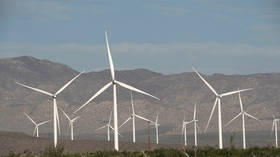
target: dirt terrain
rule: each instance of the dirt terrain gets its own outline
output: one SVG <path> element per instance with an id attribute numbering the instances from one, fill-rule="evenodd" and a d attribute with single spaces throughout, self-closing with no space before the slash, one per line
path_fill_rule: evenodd
<path id="1" fill-rule="evenodd" d="M 15 153 L 22 153 L 28 150 L 35 153 L 39 153 L 43 151 L 47 147 L 52 145 L 53 143 L 52 139 L 41 138 L 37 138 L 29 136 L 23 133 L 1 132 L 0 133 L 0 155 L 7 155 L 11 150 Z M 109 142 L 105 141 L 89 140 L 76 140 L 72 141 L 68 140 L 59 140 L 58 144 L 60 144 L 64 145 L 65 152 L 72 153 L 94 152 L 100 150 L 113 150 L 114 146 L 114 145 L 113 141 Z M 135 150 L 140 151 L 149 149 L 146 143 L 138 143 L 124 142 L 120 142 L 120 150 Z M 161 144 L 157 145 L 155 144 L 151 144 L 151 148 L 153 149 L 158 148 L 162 148 L 179 147 L 179 145 L 167 145 Z"/>

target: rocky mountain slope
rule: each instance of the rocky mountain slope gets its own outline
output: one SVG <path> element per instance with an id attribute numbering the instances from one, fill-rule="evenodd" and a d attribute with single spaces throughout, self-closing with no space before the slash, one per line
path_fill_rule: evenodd
<path id="1" fill-rule="evenodd" d="M 41 60 L 31 57 L 24 57 L 0 59 L 0 130 L 24 132 L 30 134 L 33 132 L 33 124 L 24 117 L 23 112 L 27 112 L 37 121 L 52 119 L 52 100 L 47 96 L 28 90 L 14 83 L 16 81 L 51 92 L 54 92 L 79 73 L 65 65 L 45 60 Z M 156 113 L 159 113 L 159 124 L 165 130 L 161 132 L 161 136 L 181 133 L 181 124 L 185 114 L 187 120 L 191 120 L 193 113 L 193 105 L 197 102 L 199 126 L 203 130 L 209 117 L 215 98 L 213 94 L 203 83 L 196 74 L 192 72 L 188 72 L 177 74 L 165 75 L 144 69 L 116 71 L 116 77 L 118 80 L 131 85 L 154 95 L 162 100 L 159 101 L 133 92 L 136 113 L 152 120 L 156 118 Z M 270 130 L 272 122 L 272 113 L 277 114 L 279 111 L 280 73 L 265 73 L 263 74 L 239 75 L 225 75 L 221 74 L 207 75 L 203 75 L 219 93 L 235 90 L 239 88 L 254 88 L 254 90 L 242 93 L 242 97 L 245 109 L 251 114 L 261 119 L 261 124 L 251 119 L 246 119 L 247 130 L 253 131 Z M 96 72 L 88 72 L 84 74 L 59 95 L 57 99 L 59 107 L 64 109 L 67 113 L 71 113 L 84 103 L 103 86 L 110 80 L 110 74 L 108 70 Z M 107 91 L 76 114 L 83 116 L 75 125 L 75 134 L 95 134 L 94 130 L 102 125 L 108 120 L 110 111 L 112 110 L 112 88 L 109 88 Z M 234 95 L 222 98 L 222 115 L 224 124 L 240 112 L 238 95 Z M 118 93 L 118 101 L 119 123 L 123 122 L 131 114 L 130 91 L 120 87 L 117 89 Z M 241 118 L 225 129 L 223 131 L 239 131 L 241 128 Z M 209 127 L 210 132 L 217 132 L 217 108 Z M 68 124 L 63 114 L 60 114 L 63 135 L 69 133 Z M 146 129 L 146 123 L 136 120 L 136 130 L 142 130 Z M 50 123 L 40 129 L 43 133 L 51 132 L 52 124 Z M 120 130 L 126 132 L 131 130 L 131 122 Z"/>

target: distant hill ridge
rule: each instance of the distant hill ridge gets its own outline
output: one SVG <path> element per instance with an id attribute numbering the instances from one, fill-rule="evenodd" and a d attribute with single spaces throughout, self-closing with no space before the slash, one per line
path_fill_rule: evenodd
<path id="1" fill-rule="evenodd" d="M 22 112 L 26 112 L 31 114 L 37 121 L 52 119 L 52 103 L 50 99 L 43 95 L 33 92 L 15 84 L 16 81 L 52 92 L 58 89 L 78 73 L 78 72 L 66 65 L 45 60 L 42 60 L 29 56 L 0 59 L 0 130 L 25 132 L 31 134 L 33 127 L 31 123 L 23 116 Z M 117 79 L 159 97 L 160 101 L 138 94 L 134 93 L 135 108 L 137 113 L 154 121 L 157 112 L 159 115 L 159 123 L 166 129 L 161 134 L 180 134 L 181 124 L 185 113 L 187 119 L 191 119 L 194 103 L 198 102 L 198 114 L 199 126 L 203 129 L 209 117 L 215 98 L 213 94 L 193 72 L 186 72 L 178 74 L 165 75 L 145 69 L 137 69 L 133 70 L 126 70 L 116 71 L 116 75 Z M 280 91 L 280 73 L 263 73 L 261 74 L 239 75 L 229 75 L 217 74 L 204 76 L 219 93 L 235 90 L 239 88 L 254 88 L 254 90 L 242 93 L 242 97 L 245 109 L 251 114 L 263 120 L 261 124 L 248 119 L 246 129 L 251 131 L 262 130 L 270 130 L 272 122 L 271 113 L 278 114 L 280 99 L 279 95 Z M 97 72 L 89 72 L 84 74 L 66 89 L 58 98 L 58 105 L 67 112 L 71 113 L 84 103 L 104 85 L 110 80 L 110 76 L 109 69 Z M 108 91 L 89 104 L 82 110 L 77 113 L 83 117 L 76 123 L 75 134 L 90 134 L 105 121 L 107 121 L 112 107 L 112 92 Z M 237 95 L 222 98 L 222 115 L 224 124 L 240 112 Z M 118 99 L 119 117 L 120 123 L 126 119 L 131 112 L 130 97 L 130 91 L 122 88 L 118 88 Z M 241 121 L 239 119 L 230 126 L 224 129 L 226 131 L 237 131 L 241 130 Z M 217 113 L 215 112 L 209 127 L 210 132 L 217 132 Z M 67 134 L 67 122 L 61 113 L 60 115 L 61 122 L 64 134 Z M 142 130 L 146 128 L 146 123 L 136 120 L 136 130 Z M 52 125 L 49 124 L 39 130 L 43 132 L 51 132 Z M 131 131 L 131 125 L 130 123 L 120 131 Z"/>

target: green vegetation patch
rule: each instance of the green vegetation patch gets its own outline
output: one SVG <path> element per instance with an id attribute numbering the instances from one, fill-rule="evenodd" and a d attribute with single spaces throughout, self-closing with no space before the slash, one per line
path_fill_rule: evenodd
<path id="1" fill-rule="evenodd" d="M 1 157 L 280 157 L 280 148 L 268 147 L 257 147 L 249 148 L 245 150 L 236 148 L 234 147 L 222 149 L 221 150 L 216 148 L 207 146 L 199 148 L 192 147 L 194 148 L 178 149 L 169 149 L 163 148 L 150 151 L 141 151 L 143 152 L 135 151 L 102 151 L 83 153 L 68 154 L 64 152 L 64 146 L 60 144 L 57 148 L 51 147 L 47 147 L 42 153 L 38 154 L 34 154 L 29 151 L 25 151 L 24 153 L 20 154 L 16 154 L 11 151 L 9 155 Z"/>

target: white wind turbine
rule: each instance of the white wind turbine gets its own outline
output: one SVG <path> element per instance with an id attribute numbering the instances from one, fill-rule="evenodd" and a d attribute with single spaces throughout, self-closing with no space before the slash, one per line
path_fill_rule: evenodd
<path id="1" fill-rule="evenodd" d="M 195 145 L 197 148 L 197 133 L 198 125 L 197 124 L 198 120 L 196 118 L 196 114 L 197 114 L 196 110 L 197 106 L 196 108 L 197 104 L 195 104 L 194 109 L 194 111 L 193 120 L 189 122 L 189 124 L 192 123 L 194 123 L 194 131 Z"/>
<path id="2" fill-rule="evenodd" d="M 117 95 L 116 86 L 118 85 L 133 91 L 144 94 L 159 100 L 158 98 L 152 95 L 138 89 L 126 84 L 116 80 L 115 77 L 115 72 L 111 54 L 108 41 L 107 32 L 106 30 L 105 33 L 106 43 L 107 49 L 109 62 L 111 74 L 111 81 L 103 87 L 94 95 L 84 104 L 78 109 L 75 112 L 79 111 L 82 108 L 95 98 L 98 96 L 111 86 L 113 86 L 113 101 L 114 123 L 114 130 L 115 128 L 114 135 L 114 146 L 115 150 L 119 151 L 118 129 L 118 125 L 117 104 Z"/>
<path id="3" fill-rule="evenodd" d="M 247 116 L 256 120 L 258 121 L 260 120 L 255 117 L 249 114 L 245 111 L 244 112 L 242 100 L 240 95 L 240 91 L 239 94 L 239 99 L 241 112 L 226 124 L 225 127 L 227 126 L 240 116 L 242 116 L 242 124 L 243 140 L 243 149 L 246 149 L 246 138 L 245 123 L 245 116 Z"/>
<path id="4" fill-rule="evenodd" d="M 53 100 L 53 114 L 54 128 L 53 126 L 54 130 L 54 147 L 58 146 L 57 145 L 57 126 L 59 130 L 60 133 L 60 130 L 59 119 L 57 106 L 56 99 L 57 95 L 61 93 L 65 88 L 71 84 L 74 80 L 80 76 L 83 72 L 82 72 L 76 76 L 71 80 L 67 83 L 54 94 L 52 94 L 46 91 L 39 89 L 28 86 L 17 82 L 16 83 L 22 86 L 37 92 L 50 96 Z"/>
<path id="5" fill-rule="evenodd" d="M 158 132 L 158 128 L 160 124 L 158 122 L 158 115 L 157 113 L 156 120 L 154 123 L 153 121 L 151 125 L 154 125 L 155 126 L 156 134 L 156 142 L 158 145 L 159 141 Z"/>
<path id="6" fill-rule="evenodd" d="M 132 93 L 131 91 L 131 101 L 132 109 L 132 113 L 129 118 L 124 121 L 119 127 L 120 128 L 130 120 L 132 119 L 133 137 L 133 143 L 137 142 L 136 141 L 136 136 L 135 121 L 135 117 L 136 117 L 147 122 L 150 122 L 151 124 L 152 121 L 143 117 L 140 116 L 136 114 L 135 113 L 133 100 Z"/>
<path id="7" fill-rule="evenodd" d="M 275 136 L 275 147 L 278 148 L 278 134 L 277 123 L 280 119 L 276 119 L 274 114 L 273 117 L 273 122 L 272 126 L 272 130 L 271 134 L 272 133 L 274 128 Z"/>
<path id="8" fill-rule="evenodd" d="M 185 122 L 185 117 L 184 115 L 184 119 L 182 127 L 182 134 L 184 134 L 185 146 L 187 145 L 187 140 L 186 129 L 186 125 L 193 123 L 194 123 L 194 132 L 195 146 L 197 146 L 197 131 L 198 127 L 197 124 L 198 120 L 196 118 L 196 103 L 194 107 L 194 112 L 193 119 L 191 121 L 187 122 Z"/>
<path id="9" fill-rule="evenodd" d="M 36 132 L 36 136 L 38 139 L 39 135 L 39 126 L 40 126 L 49 122 L 50 120 L 45 121 L 37 124 L 28 114 L 24 113 L 25 115 L 35 126 L 33 133 L 33 135 L 34 137 Z"/>
<path id="10" fill-rule="evenodd" d="M 111 126 L 111 120 L 112 112 L 111 110 L 109 120 L 107 124 L 95 130 L 96 131 L 100 130 L 107 127 L 107 141 L 110 141 L 110 130 L 111 128 L 114 132 L 115 129 Z M 119 135 L 122 137 L 122 136 L 120 133 Z"/>
<path id="11" fill-rule="evenodd" d="M 195 68 L 192 69 L 195 71 L 195 72 L 201 79 L 210 89 L 215 95 L 216 97 L 215 102 L 212 109 L 210 116 L 205 129 L 204 131 L 205 133 L 208 127 L 213 114 L 215 108 L 217 103 L 218 103 L 218 120 L 219 136 L 219 149 L 222 149 L 223 147 L 222 130 L 222 125 L 221 108 L 221 98 L 227 96 L 235 94 L 239 92 L 247 91 L 248 90 L 252 90 L 250 89 L 245 89 L 229 92 L 221 94 L 218 94 L 210 84 L 203 78 Z"/>
<path id="12" fill-rule="evenodd" d="M 73 124 L 79 117 L 80 119 L 80 116 L 78 116 L 72 119 L 70 119 L 70 118 L 60 107 L 60 109 L 68 120 L 69 121 L 69 125 L 71 132 L 71 139 L 73 142 L 73 135 L 74 137 L 73 133 L 74 135 Z"/>

